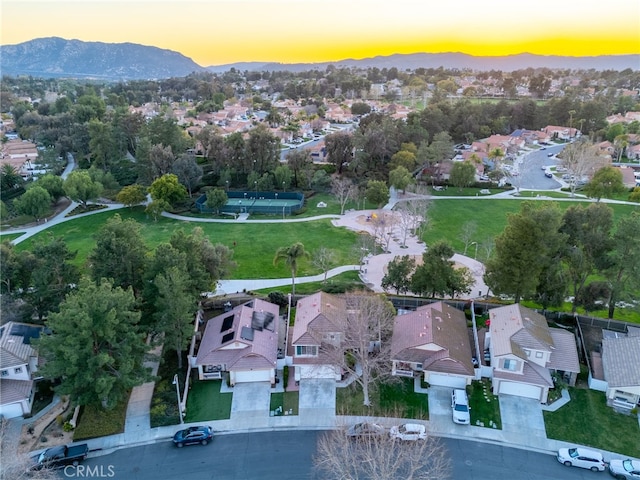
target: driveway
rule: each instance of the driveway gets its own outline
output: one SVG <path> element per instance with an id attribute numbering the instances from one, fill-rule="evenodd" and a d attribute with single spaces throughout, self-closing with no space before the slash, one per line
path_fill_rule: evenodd
<path id="1" fill-rule="evenodd" d="M 299 400 L 299 408 L 300 424 L 307 426 L 317 426 L 331 427 L 335 426 L 336 394 L 336 383 L 334 379 L 303 379 L 300 381 Z"/>
<path id="2" fill-rule="evenodd" d="M 233 393 L 231 411 L 231 419 L 238 429 L 266 427 L 269 416 L 271 385 L 267 382 L 251 382 L 249 383 L 238 383 L 233 388 Z"/>
<path id="3" fill-rule="evenodd" d="M 546 438 L 546 432 L 542 410 L 539 401 L 532 399 L 510 395 L 501 394 L 499 397 L 500 409 L 502 424 L 502 429 L 508 438 L 518 438 L 519 440 L 512 443 L 528 444 L 534 446 L 538 445 L 542 448 L 547 445 Z"/>

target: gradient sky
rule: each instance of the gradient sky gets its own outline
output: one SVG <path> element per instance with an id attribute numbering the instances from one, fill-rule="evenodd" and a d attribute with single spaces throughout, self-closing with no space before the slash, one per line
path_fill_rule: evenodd
<path id="1" fill-rule="evenodd" d="M 640 54 L 640 0 L 486 0 L 132 0 L 127 2 L 116 0 L 1 0 L 0 45 L 10 45 L 36 38 L 55 36 L 86 41 L 131 42 L 179 51 L 203 66 L 246 61 L 317 62 L 405 53 L 461 52 L 479 56 L 504 55 L 527 52 L 536 54 L 582 56 L 617 54 Z"/>

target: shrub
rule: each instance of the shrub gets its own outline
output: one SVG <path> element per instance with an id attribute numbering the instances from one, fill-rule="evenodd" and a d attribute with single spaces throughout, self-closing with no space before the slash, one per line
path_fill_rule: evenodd
<path id="1" fill-rule="evenodd" d="M 289 368 L 286 364 L 283 369 L 283 384 L 285 391 L 288 384 Z"/>
<path id="2" fill-rule="evenodd" d="M 75 430 L 74 429 L 73 425 L 69 422 L 68 421 L 64 423 L 63 427 L 63 431 L 65 432 L 69 432 L 73 430 Z"/>

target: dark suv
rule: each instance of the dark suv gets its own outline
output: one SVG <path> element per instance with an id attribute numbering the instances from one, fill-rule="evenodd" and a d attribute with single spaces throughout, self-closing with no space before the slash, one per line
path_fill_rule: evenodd
<path id="1" fill-rule="evenodd" d="M 213 430 L 208 426 L 194 426 L 177 432 L 174 436 L 173 439 L 174 444 L 178 447 L 182 447 L 186 445 L 198 444 L 205 445 L 211 441 L 213 437 Z"/>

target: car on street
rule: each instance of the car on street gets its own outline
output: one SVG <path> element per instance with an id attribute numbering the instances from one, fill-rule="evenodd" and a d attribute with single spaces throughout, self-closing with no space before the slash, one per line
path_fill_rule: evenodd
<path id="1" fill-rule="evenodd" d="M 470 408 L 466 391 L 462 389 L 454 389 L 452 392 L 451 403 L 453 422 L 459 424 L 466 425 L 470 424 Z"/>
<path id="2" fill-rule="evenodd" d="M 197 444 L 206 445 L 213 439 L 213 431 L 211 427 L 207 426 L 194 426 L 178 431 L 173 438 L 173 443 L 180 448 L 186 445 L 190 445 Z"/>
<path id="3" fill-rule="evenodd" d="M 548 153 L 547 155 L 548 157 L 552 157 L 555 155 L 552 153 Z"/>
<path id="4" fill-rule="evenodd" d="M 391 427 L 390 432 L 390 438 L 395 439 L 406 441 L 412 441 L 423 440 L 427 438 L 426 432 L 426 428 L 424 425 L 411 423 L 407 423 L 400 425 Z"/>
<path id="5" fill-rule="evenodd" d="M 609 473 L 614 477 L 620 480 L 636 480 L 640 479 L 640 461 L 629 459 L 620 460 L 616 459 L 609 462 Z"/>
<path id="6" fill-rule="evenodd" d="M 380 436 L 385 434 L 385 429 L 380 425 L 373 423 L 361 422 L 363 423 L 358 423 L 348 428 L 345 434 L 350 438 L 356 439 L 361 438 L 375 437 Z"/>
<path id="7" fill-rule="evenodd" d="M 557 461 L 567 466 L 572 466 L 589 469 L 595 472 L 600 471 L 604 471 L 606 467 L 602 454 L 596 451 L 580 447 L 574 448 L 560 448 L 557 455 Z"/>
<path id="8" fill-rule="evenodd" d="M 546 146 L 545 148 L 544 146 L 539 149 L 541 150 L 546 150 Z"/>
<path id="9" fill-rule="evenodd" d="M 545 171 L 545 176 L 548 178 L 553 178 L 553 175 L 551 171 Z"/>

